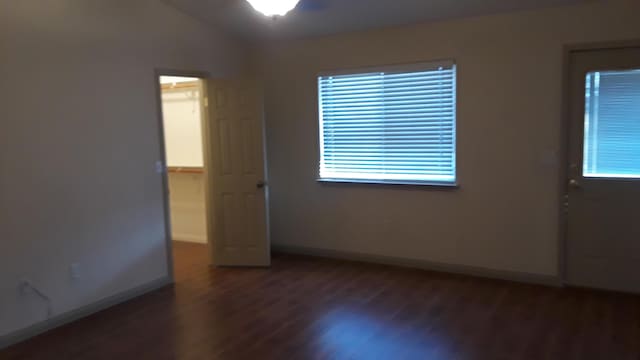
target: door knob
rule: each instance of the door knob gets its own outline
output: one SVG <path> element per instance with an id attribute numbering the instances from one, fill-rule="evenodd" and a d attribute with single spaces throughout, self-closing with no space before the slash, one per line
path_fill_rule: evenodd
<path id="1" fill-rule="evenodd" d="M 580 188 L 580 183 L 575 179 L 570 179 L 569 182 L 569 186 L 573 188 Z"/>
<path id="2" fill-rule="evenodd" d="M 262 181 L 258 181 L 260 182 L 256 183 L 256 188 L 261 189 L 265 187 L 266 186 L 266 182 Z"/>

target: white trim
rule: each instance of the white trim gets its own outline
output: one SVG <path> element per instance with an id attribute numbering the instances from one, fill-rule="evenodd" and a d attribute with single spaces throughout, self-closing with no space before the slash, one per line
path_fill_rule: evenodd
<path id="1" fill-rule="evenodd" d="M 505 270 L 499 270 L 473 266 L 450 264 L 420 260 L 378 255 L 374 255 L 354 252 L 282 245 L 273 245 L 273 252 L 296 254 L 361 262 L 382 264 L 403 267 L 420 269 L 439 272 L 466 275 L 476 277 L 535 284 L 554 287 L 562 287 L 562 282 L 559 276 L 536 274 Z"/>
<path id="2" fill-rule="evenodd" d="M 111 307 L 138 297 L 150 292 L 164 287 L 173 283 L 171 277 L 165 276 L 145 284 L 122 292 L 97 301 L 85 306 L 67 312 L 35 324 L 0 337 L 0 349 L 2 349 L 53 329 L 88 316 Z"/>
<path id="3" fill-rule="evenodd" d="M 336 70 L 328 70 L 317 73 L 317 77 L 335 76 L 344 75 L 353 75 L 377 72 L 393 73 L 400 72 L 405 72 L 424 71 L 435 70 L 441 67 L 453 67 L 456 65 L 455 60 L 440 60 L 424 62 L 404 64 L 384 65 L 351 68 Z"/>
<path id="4" fill-rule="evenodd" d="M 633 179 L 640 180 L 640 174 L 624 174 L 602 173 L 584 173 L 583 177 L 591 179 Z"/>
<path id="5" fill-rule="evenodd" d="M 386 180 L 364 179 L 336 178 L 319 178 L 315 181 L 323 183 L 346 183 L 369 184 L 399 185 L 431 186 L 442 187 L 458 188 L 460 186 L 455 181 L 451 182 L 425 181 L 397 180 Z"/>

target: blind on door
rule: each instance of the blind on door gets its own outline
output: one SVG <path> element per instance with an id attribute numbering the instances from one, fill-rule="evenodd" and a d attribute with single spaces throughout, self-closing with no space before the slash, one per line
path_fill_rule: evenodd
<path id="1" fill-rule="evenodd" d="M 601 71 L 591 72 L 586 75 L 585 112 L 583 166 L 583 173 L 585 177 L 601 177 L 640 178 L 640 69 L 621 71 Z"/>
<path id="2" fill-rule="evenodd" d="M 452 62 L 441 62 L 401 67 L 396 67 L 349 73 L 338 73 L 323 75 L 318 78 L 320 129 L 320 178 L 330 180 L 369 180 L 387 182 L 431 182 L 454 183 L 456 179 L 456 68 Z"/>

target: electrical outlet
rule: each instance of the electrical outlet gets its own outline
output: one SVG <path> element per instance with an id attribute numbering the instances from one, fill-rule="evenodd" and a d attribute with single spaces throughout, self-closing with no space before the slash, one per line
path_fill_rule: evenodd
<path id="1" fill-rule="evenodd" d="M 81 275 L 81 268 L 79 263 L 74 263 L 70 264 L 70 275 L 72 279 L 80 279 Z"/>

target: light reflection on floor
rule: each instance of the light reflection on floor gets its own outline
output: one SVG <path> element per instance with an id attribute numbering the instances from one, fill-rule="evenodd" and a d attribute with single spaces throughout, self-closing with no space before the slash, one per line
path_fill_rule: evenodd
<path id="1" fill-rule="evenodd" d="M 453 340 L 435 331 L 427 331 L 419 336 L 411 328 L 411 323 L 394 321 L 393 316 L 382 318 L 373 316 L 362 309 L 356 308 L 339 308 L 330 311 L 323 315 L 318 324 L 318 345 L 328 352 L 324 355 L 333 359 L 426 359 L 459 358 L 463 355 L 452 350 Z"/>

